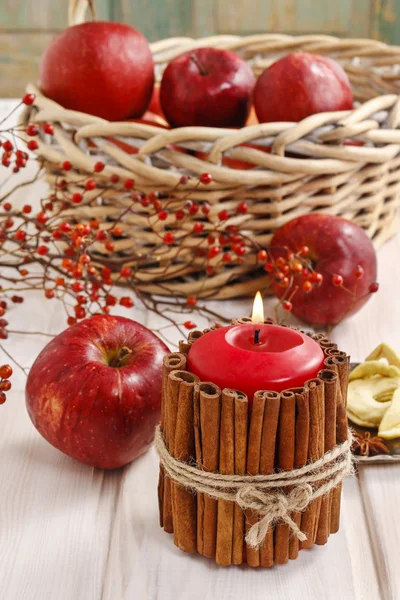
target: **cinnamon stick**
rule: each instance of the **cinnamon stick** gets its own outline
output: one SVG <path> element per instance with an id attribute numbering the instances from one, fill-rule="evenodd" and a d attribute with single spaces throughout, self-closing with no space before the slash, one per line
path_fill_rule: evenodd
<path id="1" fill-rule="evenodd" d="M 280 394 L 273 391 L 259 391 L 256 395 L 262 394 L 265 399 L 265 405 L 262 431 L 261 446 L 260 465 L 259 472 L 266 475 L 273 473 L 275 464 L 276 445 L 280 408 Z M 274 563 L 274 533 L 273 526 L 267 533 L 264 542 L 260 548 L 260 565 L 264 567 L 272 567 Z"/>
<path id="2" fill-rule="evenodd" d="M 193 399 L 195 387 L 198 381 L 198 377 L 186 371 L 174 371 L 169 375 L 169 379 L 180 378 L 176 424 L 173 446 L 173 456 L 179 460 L 185 462 L 194 457 L 195 453 Z M 173 493 L 174 539 L 175 545 L 185 552 L 195 552 L 197 548 L 197 502 L 196 497 L 193 493 L 174 481 L 172 488 Z"/>
<path id="3" fill-rule="evenodd" d="M 278 468 L 284 470 L 289 470 L 293 469 L 295 457 L 295 417 L 296 401 L 295 394 L 291 391 L 283 391 L 281 395 L 280 411 L 278 429 Z M 276 564 L 286 564 L 289 559 L 289 544 L 290 530 L 288 525 L 284 523 L 278 523 L 275 529 L 274 538 L 274 556 Z"/>
<path id="4" fill-rule="evenodd" d="M 349 372 L 349 357 L 344 357 L 337 354 L 333 356 L 331 362 L 335 366 L 339 379 L 341 394 L 337 396 L 336 429 L 336 444 L 344 443 L 347 439 L 348 435 L 348 423 L 346 407 L 347 407 L 347 392 Z M 332 492 L 332 497 L 330 521 L 330 533 L 335 533 L 339 530 L 341 497 L 342 491 L 342 482 Z"/>
<path id="5" fill-rule="evenodd" d="M 163 364 L 162 387 L 161 426 L 166 444 L 170 448 L 169 443 L 168 420 L 167 416 L 168 410 L 168 403 L 167 386 L 169 374 L 174 370 L 178 369 L 182 370 L 186 370 L 186 356 L 179 353 L 173 353 L 164 357 Z M 163 468 L 160 468 L 158 491 L 159 507 L 160 525 L 163 526 L 165 531 L 169 533 L 173 533 L 172 512 L 171 482 L 169 478 L 164 476 Z"/>
<path id="6" fill-rule="evenodd" d="M 233 390 L 225 389 L 222 392 L 221 407 L 220 443 L 219 454 L 219 472 L 222 474 L 235 474 L 235 401 L 239 394 Z M 232 501 L 218 500 L 217 538 L 216 545 L 216 563 L 221 566 L 227 566 L 232 564 L 233 556 L 233 545 L 234 511 L 235 505 Z M 247 432 L 245 438 L 247 438 Z"/>
<path id="7" fill-rule="evenodd" d="M 325 416 L 324 391 L 324 383 L 321 379 L 318 378 L 307 381 L 305 384 L 309 391 L 310 428 L 309 435 L 308 459 L 311 463 L 324 455 L 324 438 Z M 316 531 L 318 523 L 322 499 L 318 498 L 309 504 L 302 516 L 301 523 L 301 529 L 308 539 L 300 544 L 302 548 L 309 548 L 315 543 Z"/>
<path id="8" fill-rule="evenodd" d="M 337 396 L 340 392 L 340 388 L 337 374 L 332 370 L 324 369 L 319 372 L 318 377 L 324 381 L 325 403 L 325 417 L 324 440 L 324 452 L 332 450 L 336 443 L 336 410 Z M 330 528 L 330 514 L 332 501 L 331 498 L 331 492 L 328 495 L 322 498 L 319 520 L 315 538 L 316 544 L 321 545 L 325 544 L 329 536 Z"/>
<path id="9" fill-rule="evenodd" d="M 307 387 L 292 390 L 296 398 L 296 412 L 295 435 L 295 445 L 294 468 L 298 468 L 303 466 L 307 463 L 309 447 L 310 415 L 309 396 L 309 391 Z M 297 537 L 292 534 L 289 540 L 289 557 L 292 561 L 297 558 L 299 551 L 299 541 Z M 300 528 L 302 516 L 301 512 L 295 512 L 291 518 Z"/>
<path id="10" fill-rule="evenodd" d="M 265 399 L 264 395 L 255 394 L 253 400 L 251 411 L 248 445 L 247 466 L 247 471 L 249 475 L 255 475 L 259 474 L 261 451 L 261 445 L 265 403 Z M 247 564 L 252 567 L 258 567 L 260 564 L 260 554 L 259 549 L 255 549 L 248 546 L 246 548 Z M 257 522 L 259 515 L 250 510 L 246 510 L 246 532 Z"/>
<path id="11" fill-rule="evenodd" d="M 246 474 L 247 456 L 248 426 L 248 397 L 240 392 L 235 392 L 235 430 L 234 434 L 235 440 L 235 474 L 242 475 Z M 233 533 L 232 563 L 236 565 L 242 564 L 243 560 L 244 539 L 245 527 L 245 517 L 243 511 L 240 506 L 235 503 L 234 508 Z M 224 390 L 226 394 L 228 390 Z"/>
<path id="12" fill-rule="evenodd" d="M 214 472 L 218 470 L 219 462 L 219 452 L 221 405 L 221 389 L 213 383 L 199 383 L 198 392 L 195 396 L 195 446 L 197 466 L 207 471 Z M 197 549 L 199 553 L 210 558 L 215 558 L 216 553 L 217 511 L 218 505 L 217 500 L 199 493 L 197 497 Z"/>

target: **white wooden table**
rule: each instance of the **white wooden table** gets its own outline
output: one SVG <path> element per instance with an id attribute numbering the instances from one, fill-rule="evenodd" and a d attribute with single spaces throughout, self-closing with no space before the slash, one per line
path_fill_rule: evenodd
<path id="1" fill-rule="evenodd" d="M 271 599 L 290 600 L 400 599 L 400 518 L 400 465 L 361 466 L 358 477 L 345 482 L 340 533 L 331 537 L 327 545 L 302 552 L 296 561 L 268 570 L 253 570 L 245 567 L 217 568 L 214 563 L 201 557 L 185 555 L 175 548 L 172 537 L 162 531 L 158 524 L 157 494 L 158 462 L 153 449 L 124 469 L 110 472 L 92 469 L 65 456 L 42 439 L 29 420 L 24 403 L 25 376 L 15 368 L 13 388 L 0 412 L 0 599 L 5 600 L 257 600 Z M 379 272 L 380 290 L 358 314 L 342 324 L 334 331 L 333 338 L 357 360 L 361 360 L 382 340 L 400 350 L 400 326 L 398 315 L 400 288 L 400 235 L 379 251 Z M 32 293 L 27 302 L 12 309 L 8 315 L 14 329 L 30 332 L 57 333 L 64 327 L 65 316 L 57 302 L 45 300 L 41 294 Z M 25 367 L 29 367 L 49 338 L 44 336 L 14 334 L 5 344 Z M 250 313 L 250 300 L 236 303 L 213 303 L 214 308 L 232 317 Z M 159 327 L 158 317 L 135 307 L 128 315 L 150 327 Z M 43 184 L 35 184 L 35 188 L 19 193 L 19 202 L 31 201 L 43 191 Z M 179 335 L 172 330 L 168 334 L 171 341 L 178 342 Z M 0 117 L 11 104 L 4 101 L 0 106 Z M 1 354 L 0 364 L 10 361 Z"/>

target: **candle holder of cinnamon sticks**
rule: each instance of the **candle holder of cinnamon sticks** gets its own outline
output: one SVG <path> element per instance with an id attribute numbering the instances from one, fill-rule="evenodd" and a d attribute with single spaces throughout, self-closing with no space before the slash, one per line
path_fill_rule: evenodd
<path id="1" fill-rule="evenodd" d="M 172 457 L 207 472 L 228 475 L 266 475 L 300 468 L 319 459 L 348 439 L 346 401 L 350 358 L 323 334 L 309 334 L 322 348 L 325 356 L 324 367 L 315 379 L 305 382 L 303 387 L 289 389 L 283 392 L 261 391 L 255 393 L 250 411 L 247 397 L 239 391 L 220 388 L 211 382 L 202 382 L 186 368 L 189 348 L 199 336 L 207 334 L 208 330 L 190 332 L 187 342 L 180 342 L 179 352 L 167 355 L 164 360 L 161 423 L 160 427 L 165 445 Z M 331 534 L 339 530 L 341 483 L 325 495 L 310 502 L 302 512 L 291 513 L 290 517 L 307 537 L 306 541 L 299 541 L 286 522 L 276 522 L 269 528 L 261 545 L 256 549 L 245 542 L 246 533 L 259 519 L 259 515 L 251 509 L 242 510 L 238 503 L 194 492 L 173 480 L 160 465 L 158 493 L 161 528 L 173 535 L 175 545 L 184 552 L 197 553 L 213 559 L 221 566 L 247 564 L 252 567 L 269 567 L 296 559 L 300 549 L 325 544 Z M 233 321 L 234 325 L 249 320 L 245 318 Z"/>

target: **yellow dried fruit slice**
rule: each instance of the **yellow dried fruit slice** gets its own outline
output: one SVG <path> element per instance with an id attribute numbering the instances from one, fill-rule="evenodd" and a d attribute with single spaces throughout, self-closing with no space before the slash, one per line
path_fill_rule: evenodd
<path id="1" fill-rule="evenodd" d="M 364 379 L 358 379 L 350 382 L 348 390 L 348 396 L 347 413 L 350 420 L 359 426 L 378 428 L 385 413 L 391 405 L 393 393 L 400 384 L 400 379 L 395 378 L 377 377 L 372 377 Z"/>
<path id="2" fill-rule="evenodd" d="M 400 368 L 394 365 L 390 365 L 383 362 L 379 360 L 371 360 L 360 364 L 350 373 L 349 377 L 349 381 L 353 381 L 358 379 L 371 378 L 379 376 L 387 378 L 398 377 L 400 378 Z"/>
<path id="3" fill-rule="evenodd" d="M 400 387 L 395 392 L 391 403 L 389 407 L 385 413 L 380 424 L 379 431 L 378 435 L 385 439 L 392 439 L 400 437 Z"/>
<path id="4" fill-rule="evenodd" d="M 400 357 L 395 351 L 392 347 L 385 343 L 381 343 L 381 344 L 377 346 L 365 360 L 368 361 L 378 360 L 384 358 L 388 361 L 389 365 L 393 365 L 400 368 Z"/>

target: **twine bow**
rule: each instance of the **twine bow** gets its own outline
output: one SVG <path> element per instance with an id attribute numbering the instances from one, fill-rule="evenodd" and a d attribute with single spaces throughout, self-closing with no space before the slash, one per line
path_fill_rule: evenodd
<path id="1" fill-rule="evenodd" d="M 236 502 L 243 510 L 250 509 L 264 517 L 253 525 L 248 532 L 246 536 L 246 542 L 250 547 L 257 548 L 263 543 L 267 532 L 272 524 L 279 521 L 287 523 L 293 532 L 300 541 L 305 541 L 307 537 L 290 517 L 290 512 L 302 512 L 307 507 L 311 500 L 313 491 L 312 487 L 308 484 L 301 484 L 296 487 L 287 494 L 280 492 L 273 492 L 266 493 L 262 492 L 252 485 L 243 485 L 238 491 L 236 495 Z"/>
<path id="2" fill-rule="evenodd" d="M 246 542 L 250 547 L 257 548 L 262 544 L 271 525 L 278 522 L 285 522 L 300 541 L 305 541 L 307 537 L 289 515 L 294 512 L 302 512 L 314 500 L 325 495 L 340 484 L 345 477 L 353 472 L 353 463 L 351 451 L 352 435 L 350 430 L 347 440 L 326 453 L 319 459 L 300 468 L 287 471 L 281 471 L 268 475 L 226 475 L 204 471 L 174 458 L 169 452 L 165 444 L 161 430 L 158 425 L 155 436 L 155 447 L 160 459 L 160 463 L 168 477 L 183 486 L 196 492 L 205 494 L 215 499 L 221 499 L 235 502 L 244 510 L 251 510 L 260 515 L 260 520 L 251 527 L 246 535 Z M 285 487 L 290 491 L 284 492 Z"/>

